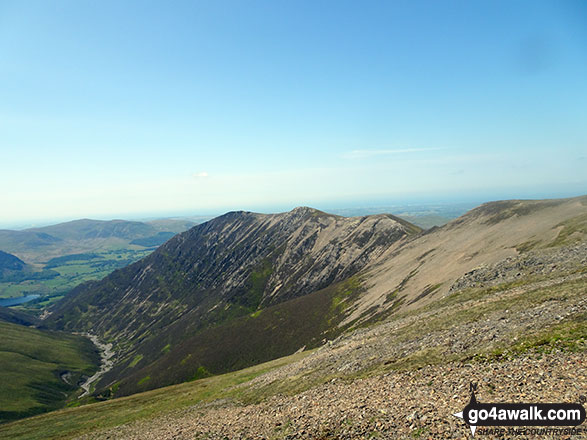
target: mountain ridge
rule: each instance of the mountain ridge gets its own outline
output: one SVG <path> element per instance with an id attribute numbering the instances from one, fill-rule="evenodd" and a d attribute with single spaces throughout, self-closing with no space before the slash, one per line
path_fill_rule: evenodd
<path id="1" fill-rule="evenodd" d="M 399 309 L 411 309 L 422 306 L 448 295 L 452 285 L 462 276 L 480 266 L 494 264 L 509 257 L 514 257 L 535 248 L 550 248 L 585 240 L 587 225 L 587 196 L 564 199 L 530 200 L 510 200 L 485 203 L 443 226 L 430 229 L 408 241 L 399 243 L 391 247 L 369 268 L 365 268 L 365 277 L 370 280 L 360 303 L 347 320 L 359 319 L 369 309 L 384 313 L 390 302 L 394 301 Z M 565 230 L 570 234 L 566 240 L 557 240 Z"/>
<path id="2" fill-rule="evenodd" d="M 66 300 L 56 306 L 46 323 L 67 330 L 92 331 L 119 341 L 124 340 L 131 349 L 121 349 L 119 368 L 114 368 L 110 378 L 132 365 L 126 374 L 158 359 L 165 347 L 180 344 L 171 335 L 185 339 L 207 329 L 229 324 L 234 320 L 329 287 L 348 279 L 385 250 L 391 244 L 421 230 L 405 222 L 400 223 L 389 216 L 372 216 L 349 218 L 331 215 L 308 207 L 301 207 L 288 212 L 277 214 L 261 214 L 243 211 L 230 212 L 177 235 L 141 261 L 113 273 L 102 281 L 83 285 L 73 290 Z M 329 291 L 323 295 L 331 302 L 335 293 Z M 315 328 L 325 330 L 318 321 Z M 308 335 L 308 342 L 318 335 Z M 224 367 L 216 365 L 216 373 Z"/>

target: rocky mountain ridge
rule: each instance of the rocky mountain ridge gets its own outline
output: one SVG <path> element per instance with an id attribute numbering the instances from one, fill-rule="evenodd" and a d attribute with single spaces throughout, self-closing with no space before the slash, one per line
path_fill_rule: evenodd
<path id="1" fill-rule="evenodd" d="M 160 358 L 174 359 L 181 354 L 173 363 L 192 366 L 180 378 L 196 374 L 199 368 L 218 373 L 238 360 L 224 357 L 212 365 L 205 359 L 192 358 L 183 341 L 204 331 L 211 331 L 216 335 L 239 318 L 253 319 L 262 311 L 276 306 L 275 313 L 292 314 L 277 306 L 345 281 L 381 255 L 393 243 L 420 232 L 419 228 L 387 214 L 355 218 L 340 217 L 302 206 L 287 213 L 266 215 L 247 212 L 232 212 L 195 227 L 173 238 L 143 260 L 115 272 L 102 281 L 83 285 L 73 290 L 66 299 L 56 306 L 46 321 L 48 325 L 71 331 L 89 331 L 115 343 L 120 357 L 118 365 L 104 380 L 116 381 L 145 367 L 144 377 L 155 377 L 148 367 Z M 318 334 L 307 334 L 308 341 L 301 340 L 299 345 L 319 340 Z M 325 329 L 321 322 L 327 317 L 317 315 L 315 328 Z M 255 332 L 252 323 L 240 320 L 241 324 Z M 284 355 L 286 347 L 277 348 L 275 354 Z M 199 350 L 200 339 L 191 350 Z M 330 310 L 323 301 L 326 314 Z M 261 355 L 266 360 L 270 353 Z"/>

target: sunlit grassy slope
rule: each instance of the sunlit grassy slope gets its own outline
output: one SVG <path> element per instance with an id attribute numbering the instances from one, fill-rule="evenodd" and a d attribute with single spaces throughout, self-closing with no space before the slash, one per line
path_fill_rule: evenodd
<path id="1" fill-rule="evenodd" d="M 54 332 L 48 332 L 0 321 L 0 422 L 40 413 L 61 407 L 69 396 L 78 389 L 77 383 L 83 375 L 91 375 L 97 368 L 99 357 L 92 343 L 84 337 Z M 60 375 L 69 373 L 67 376 L 69 384 L 60 379 Z"/>
<path id="2" fill-rule="evenodd" d="M 174 410 L 188 407 L 202 401 L 211 400 L 224 397 L 238 397 L 240 390 L 232 388 L 236 385 L 248 381 L 261 374 L 270 370 L 306 357 L 310 352 L 296 354 L 235 372 L 203 379 L 117 399 L 74 408 L 64 409 L 32 418 L 0 426 L 0 438 L 33 440 L 64 439 L 146 418 Z"/>

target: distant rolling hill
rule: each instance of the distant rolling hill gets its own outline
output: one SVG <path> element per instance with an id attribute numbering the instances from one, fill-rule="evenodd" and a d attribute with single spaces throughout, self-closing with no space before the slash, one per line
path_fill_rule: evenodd
<path id="1" fill-rule="evenodd" d="M 26 264 L 16 256 L 10 254 L 0 250 L 0 272 L 7 270 L 14 271 L 21 271 L 25 268 Z"/>
<path id="2" fill-rule="evenodd" d="M 28 229 L 27 232 L 36 233 L 44 233 L 62 240 L 76 240 L 74 241 L 101 238 L 119 238 L 128 240 L 151 235 L 156 232 L 154 227 L 145 223 L 135 221 L 115 220 L 105 221 L 86 219 L 82 219 L 39 228 Z"/>
<path id="3" fill-rule="evenodd" d="M 147 245 L 140 245 L 146 247 L 150 247 L 162 244 L 162 240 L 182 231 L 186 230 L 196 224 L 183 220 L 160 220 L 146 223 L 136 221 L 116 220 L 106 221 L 86 219 L 82 219 L 39 228 L 32 228 L 20 231 L 0 230 L 0 248 L 15 255 L 31 263 L 43 263 L 52 258 L 66 255 L 107 250 L 129 246 L 133 240 L 146 240 Z"/>
<path id="4" fill-rule="evenodd" d="M 175 232 L 158 232 L 157 234 L 150 236 L 135 239 L 129 242 L 132 244 L 147 247 L 155 247 L 160 245 L 164 243 L 175 235 Z"/>
<path id="5" fill-rule="evenodd" d="M 39 228 L 33 228 L 20 231 L 0 230 L 0 249 L 10 254 L 16 259 L 26 265 L 22 269 L 0 270 L 0 298 L 15 297 L 32 294 L 42 295 L 45 299 L 37 301 L 38 308 L 62 296 L 81 282 L 102 278 L 117 268 L 123 267 L 145 256 L 177 233 L 192 227 L 195 223 L 186 220 L 166 219 L 147 222 L 116 220 L 106 221 L 83 219 Z"/>
<path id="6" fill-rule="evenodd" d="M 37 281 L 55 278 L 58 274 L 55 272 L 49 270 L 37 271 L 33 268 L 17 257 L 4 251 L 0 251 L 0 282 L 20 282 L 24 280 L 37 280 Z"/>
<path id="7" fill-rule="evenodd" d="M 194 217 L 193 220 L 187 219 L 174 218 L 145 221 L 145 223 L 153 227 L 156 231 L 161 232 L 168 232 L 179 233 L 185 231 L 189 229 L 197 224 L 203 223 L 212 219 L 214 217 L 204 216 L 199 217 Z"/>

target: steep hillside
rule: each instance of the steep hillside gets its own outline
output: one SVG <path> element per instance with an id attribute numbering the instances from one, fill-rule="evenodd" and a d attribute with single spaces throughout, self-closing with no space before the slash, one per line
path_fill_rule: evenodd
<path id="1" fill-rule="evenodd" d="M 471 438 L 470 428 L 452 414 L 463 409 L 470 399 L 469 383 L 478 384 L 477 397 L 484 402 L 575 402 L 587 386 L 587 349 L 587 283 L 586 242 L 569 246 L 545 251 L 549 256 L 535 264 L 546 270 L 545 274 L 525 276 L 515 282 L 504 282 L 494 278 L 479 281 L 478 287 L 464 287 L 443 299 L 417 309 L 395 313 L 383 322 L 344 334 L 315 350 L 307 351 L 235 372 L 137 394 L 127 397 L 69 409 L 0 426 L 0 437 L 15 439 L 123 439 L 127 440 L 261 438 L 280 440 L 303 439 L 348 440 L 362 438 L 420 438 L 424 439 Z M 496 270 L 505 273 L 519 265 L 519 261 L 508 260 Z M 536 434 L 521 437 L 535 440 L 565 438 L 559 435 Z M 551 258 L 560 261 L 553 271 Z"/>
<path id="2" fill-rule="evenodd" d="M 495 202 L 483 205 L 444 226 L 423 233 L 411 224 L 386 215 L 351 218 L 338 217 L 308 208 L 299 208 L 285 214 L 265 215 L 242 212 L 229 213 L 175 237 L 145 259 L 113 274 L 102 281 L 81 286 L 53 310 L 46 324 L 59 329 L 92 332 L 115 345 L 118 355 L 114 368 L 104 376 L 97 387 L 107 394 L 122 395 L 245 367 L 290 353 L 304 346 L 314 347 L 346 330 L 427 305 L 471 284 L 471 278 L 494 275 L 501 281 L 514 281 L 543 270 L 546 263 L 557 266 L 564 259 L 570 270 L 581 264 L 580 253 L 569 249 L 573 244 L 584 240 L 584 220 L 587 197 L 563 200 Z M 561 258 L 555 252 L 564 248 Z M 577 258 L 566 255 L 575 252 Z"/>
<path id="3" fill-rule="evenodd" d="M 393 243 L 420 232 L 419 228 L 388 215 L 353 218 L 339 217 L 308 208 L 298 208 L 288 213 L 269 215 L 240 212 L 229 213 L 176 236 L 143 260 L 112 274 L 102 281 L 80 286 L 53 310 L 46 324 L 62 329 L 93 332 L 116 345 L 118 361 L 115 367 L 101 382 L 102 387 L 142 372 L 134 383 L 123 382 L 120 392 L 125 393 L 146 388 L 188 379 L 209 372 L 216 373 L 242 367 L 285 354 L 306 344 L 319 344 L 322 333 L 337 323 L 342 315 L 329 312 L 341 306 L 340 302 L 358 293 L 358 282 L 349 280 L 353 275 L 378 257 Z M 258 338 L 253 343 L 260 349 L 244 358 L 239 352 L 220 353 L 231 335 L 255 333 Z M 300 310 L 308 310 L 313 299 L 319 304 L 314 323 L 300 321 L 285 302 L 317 292 L 296 304 Z M 275 336 L 284 335 L 288 330 L 297 335 L 294 346 L 269 342 Z M 160 370 L 158 364 L 174 370 L 157 382 L 153 377 Z M 260 324 L 275 330 L 259 333 Z M 304 323 L 314 330 L 305 331 Z"/>
<path id="4" fill-rule="evenodd" d="M 408 242 L 399 242 L 389 248 L 381 257 L 362 272 L 365 292 L 355 304 L 345 323 L 355 320 L 370 319 L 377 315 L 385 316 L 392 311 L 414 309 L 433 302 L 450 294 L 474 273 L 489 272 L 486 278 L 496 277 L 500 281 L 515 281 L 532 272 L 532 265 L 540 271 L 545 267 L 536 263 L 532 252 L 542 255 L 558 248 L 584 242 L 587 234 L 587 196 L 568 199 L 533 201 L 514 200 L 487 203 L 450 222 L 441 228 L 434 228 Z M 517 269 L 501 272 L 498 265 L 508 259 L 516 259 Z M 555 258 L 551 263 L 556 266 L 557 262 Z"/>
<path id="5" fill-rule="evenodd" d="M 478 395 L 485 401 L 574 401 L 587 384 L 584 368 L 586 353 L 587 197 L 563 200 L 495 202 L 481 206 L 444 227 L 423 233 L 407 234 L 408 223 L 401 239 L 383 245 L 357 273 L 322 289 L 290 299 L 270 294 L 269 280 L 275 272 L 268 271 L 257 310 L 235 317 L 231 291 L 214 286 L 222 304 L 203 315 L 192 313 L 197 304 L 168 325 L 157 327 L 160 316 L 148 304 L 162 284 L 179 277 L 155 275 L 158 284 L 141 284 L 158 269 L 178 267 L 158 265 L 167 260 L 157 252 L 130 268 L 114 273 L 109 284 L 90 294 L 101 282 L 77 291 L 77 302 L 61 309 L 48 323 L 65 326 L 82 312 L 97 329 L 107 324 L 108 307 L 97 302 L 85 305 L 80 298 L 109 300 L 109 296 L 124 296 L 141 314 L 128 311 L 127 324 L 141 317 L 147 325 L 123 325 L 100 334 L 106 341 L 113 332 L 119 338 L 117 366 L 97 386 L 101 397 L 116 397 L 187 380 L 191 382 L 5 425 L 0 433 L 12 438 L 170 438 L 362 438 L 441 438 L 470 436 L 469 428 L 451 414 L 462 409 L 469 399 L 469 381 L 479 384 Z M 289 241 L 303 226 L 341 222 L 341 227 L 393 219 L 385 216 L 359 219 L 343 219 L 307 209 L 300 217 L 296 211 L 276 216 L 233 213 L 174 238 L 178 243 L 164 252 L 178 251 L 173 257 L 181 262 L 191 240 L 198 244 L 199 255 L 211 253 L 235 275 L 249 259 L 268 258 L 250 239 L 254 236 L 268 246 L 278 224 L 287 245 L 279 255 L 295 260 L 288 247 L 295 248 L 308 234 Z M 115 290 L 128 271 L 145 290 L 143 297 L 130 284 L 125 291 Z M 304 252 L 320 260 L 320 236 Z M 257 363 L 256 367 L 207 378 L 211 374 L 234 370 Z M 295 351 L 295 355 L 262 364 L 264 360 Z M 282 260 L 275 256 L 270 267 L 283 271 Z M 123 340 L 121 335 L 133 335 L 133 331 L 142 338 Z M 283 220 L 296 217 L 297 229 Z M 314 280 L 311 271 L 302 273 L 301 278 Z M 217 247 L 225 238 L 230 240 L 221 249 Z M 294 269 L 279 277 L 284 282 Z M 218 308 L 233 313 L 213 314 Z M 194 332 L 187 322 L 201 326 Z M 200 262 L 197 270 L 209 275 Z M 203 316 L 215 318 L 213 326 Z M 336 242 L 334 233 L 325 242 Z M 206 236 L 218 239 L 207 243 Z"/>

